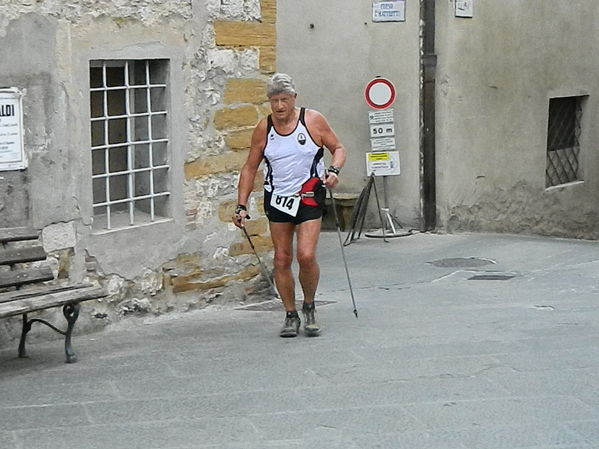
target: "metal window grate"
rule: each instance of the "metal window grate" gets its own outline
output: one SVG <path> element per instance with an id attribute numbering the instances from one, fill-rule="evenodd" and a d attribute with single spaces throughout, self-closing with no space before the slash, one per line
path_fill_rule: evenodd
<path id="1" fill-rule="evenodd" d="M 549 110 L 546 171 L 546 187 L 554 186 L 580 180 L 582 179 L 579 161 L 580 151 L 579 141 L 581 130 L 582 108 L 582 97 L 563 97 L 550 99 Z"/>
<path id="2" fill-rule="evenodd" d="M 135 60 L 113 61 L 90 61 L 90 96 L 92 169 L 94 228 L 108 230 L 122 227 L 154 222 L 168 216 L 169 181 L 169 141 L 168 137 L 167 84 L 168 60 Z"/>

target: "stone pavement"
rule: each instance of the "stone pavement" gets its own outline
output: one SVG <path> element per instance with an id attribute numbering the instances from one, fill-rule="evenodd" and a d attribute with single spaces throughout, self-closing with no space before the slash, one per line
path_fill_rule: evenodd
<path id="1" fill-rule="evenodd" d="M 280 311 L 248 310 L 220 307 L 121 325 L 94 335 L 76 335 L 74 342 L 80 361 L 74 365 L 64 364 L 59 342 L 30 344 L 30 359 L 17 360 L 13 343 L 0 349 L 0 449 L 197 449 L 201 448 L 248 449 L 344 448 L 437 449 L 599 448 L 599 243 L 593 242 L 521 236 L 471 234 L 455 235 L 419 234 L 389 241 L 363 238 L 346 248 L 360 318 L 354 318 L 336 233 L 324 233 L 320 248 L 322 276 L 318 311 L 325 330 L 320 338 L 280 339 L 277 335 L 283 316 Z"/>

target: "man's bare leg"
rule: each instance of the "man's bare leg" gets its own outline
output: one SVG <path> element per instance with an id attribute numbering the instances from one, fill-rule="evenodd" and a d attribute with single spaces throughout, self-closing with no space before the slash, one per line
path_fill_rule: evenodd
<path id="1" fill-rule="evenodd" d="M 291 267 L 292 263 L 293 239 L 295 225 L 291 223 L 282 223 L 270 222 L 270 227 L 271 237 L 274 247 L 274 277 L 278 292 L 283 302 L 286 311 L 295 311 L 295 284 Z"/>
<path id="2" fill-rule="evenodd" d="M 302 309 L 305 321 L 304 326 L 304 330 L 307 336 L 316 336 L 320 334 L 320 328 L 316 321 L 314 300 L 319 281 L 320 271 L 316 256 L 316 252 L 321 226 L 321 219 L 305 221 L 298 226 L 297 231 L 297 259 L 300 267 L 299 278 L 302 288 L 304 296 L 304 303 Z"/>
<path id="3" fill-rule="evenodd" d="M 300 325 L 300 319 L 295 306 L 295 293 L 293 273 L 291 267 L 292 263 L 293 239 L 295 225 L 291 223 L 280 223 L 270 222 L 270 230 L 275 252 L 274 256 L 275 276 L 275 282 L 286 311 L 286 316 L 284 324 L 280 332 L 280 337 L 297 337 Z"/>
<path id="4" fill-rule="evenodd" d="M 306 221 L 297 226 L 297 258 L 299 265 L 299 279 L 304 295 L 304 302 L 309 303 L 313 303 L 319 281 L 320 271 L 316 256 L 316 250 L 320 233 L 321 225 L 321 219 Z"/>

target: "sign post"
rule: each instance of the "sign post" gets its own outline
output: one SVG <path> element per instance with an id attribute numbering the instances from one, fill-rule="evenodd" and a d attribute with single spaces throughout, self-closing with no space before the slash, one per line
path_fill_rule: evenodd
<path id="1" fill-rule="evenodd" d="M 399 236 L 395 226 L 396 222 L 401 228 L 400 221 L 389 212 L 387 191 L 387 176 L 400 175 L 400 162 L 399 153 L 396 148 L 395 134 L 396 130 L 394 119 L 394 111 L 390 106 L 395 102 L 396 92 L 393 83 L 385 78 L 377 77 L 368 83 L 364 92 L 366 102 L 375 111 L 369 111 L 369 120 L 371 151 L 366 153 L 366 160 L 367 176 L 383 176 L 383 188 L 384 204 L 381 209 L 391 230 L 391 235 L 387 234 L 382 228 L 382 238 Z M 379 237 L 379 235 L 366 235 L 372 237 Z"/>

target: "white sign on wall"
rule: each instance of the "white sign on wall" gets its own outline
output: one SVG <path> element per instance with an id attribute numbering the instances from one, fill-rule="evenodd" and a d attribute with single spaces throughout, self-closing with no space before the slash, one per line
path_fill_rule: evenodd
<path id="1" fill-rule="evenodd" d="M 385 137 L 395 136 L 395 127 L 394 123 L 384 123 L 380 124 L 370 125 L 370 138 Z"/>
<path id="2" fill-rule="evenodd" d="M 372 124 L 393 123 L 394 121 L 394 110 L 391 108 L 382 110 L 370 111 L 368 112 L 369 116 L 369 124 L 374 125 Z"/>
<path id="3" fill-rule="evenodd" d="M 369 175 L 373 173 L 376 176 L 400 175 L 400 166 L 399 151 L 391 151 L 389 152 L 376 152 L 366 153 L 366 158 L 367 174 Z"/>
<path id="4" fill-rule="evenodd" d="M 456 17 L 473 18 L 474 8 L 473 4 L 475 0 L 456 0 L 455 5 L 455 13 Z"/>
<path id="5" fill-rule="evenodd" d="M 381 138 L 371 138 L 371 148 L 373 152 L 380 151 L 388 151 L 395 150 L 396 146 L 395 137 L 383 137 Z"/>
<path id="6" fill-rule="evenodd" d="M 405 0 L 388 0 L 384 1 L 380 0 L 373 0 L 372 6 L 373 22 L 405 22 Z"/>
<path id="7" fill-rule="evenodd" d="M 23 129 L 22 92 L 16 88 L 0 88 L 0 170 L 3 171 L 23 169 L 27 167 L 27 161 L 25 156 L 23 138 Z"/>

